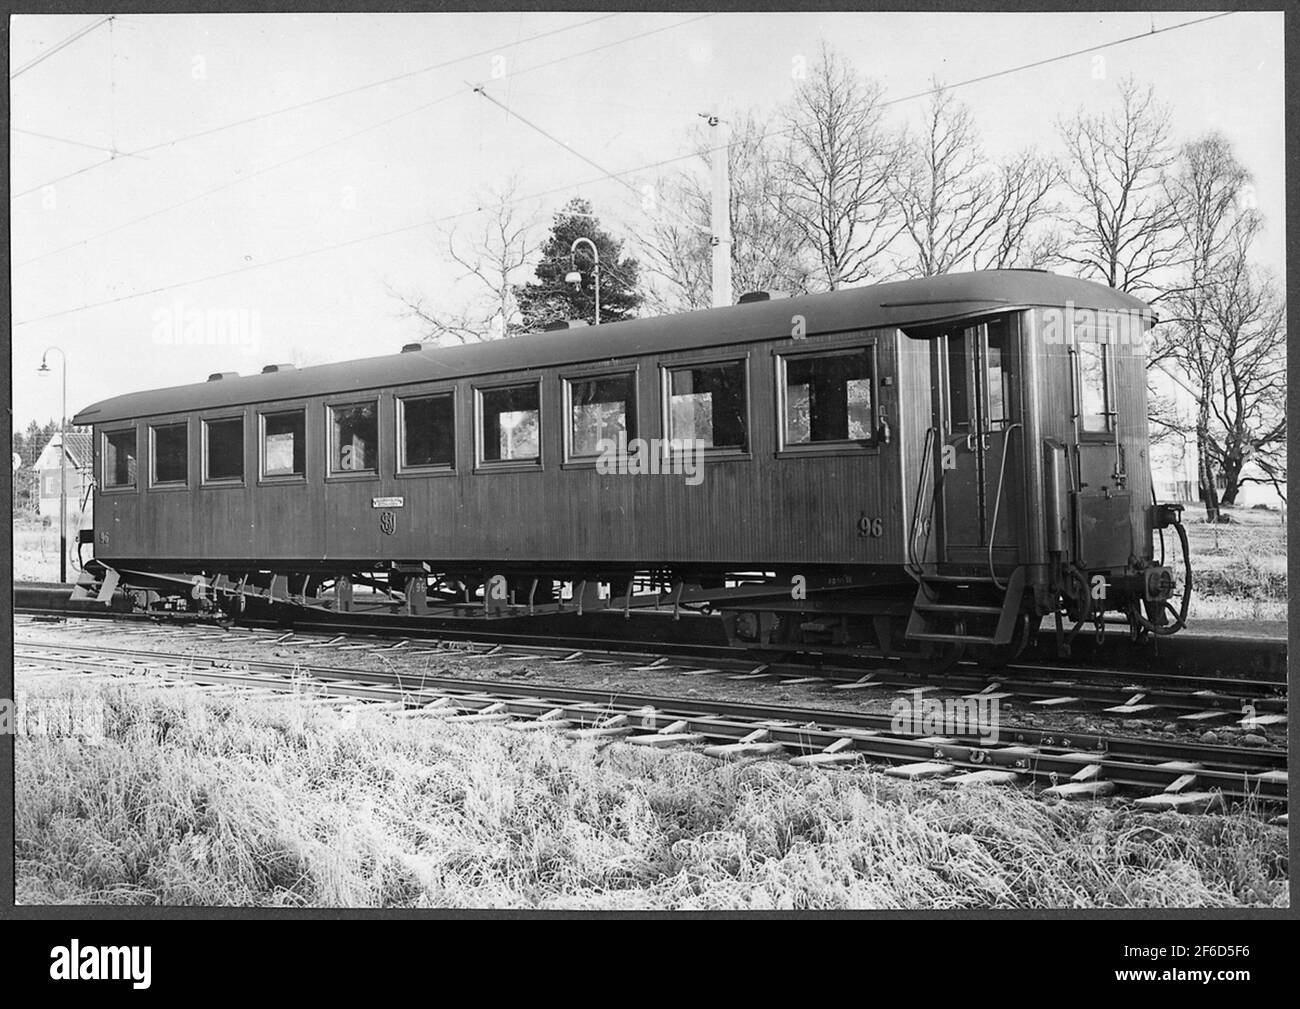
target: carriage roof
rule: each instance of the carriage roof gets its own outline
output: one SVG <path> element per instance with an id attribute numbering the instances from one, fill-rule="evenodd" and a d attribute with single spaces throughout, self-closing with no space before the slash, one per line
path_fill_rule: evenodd
<path id="1" fill-rule="evenodd" d="M 73 420 L 79 424 L 99 424 L 165 414 L 384 389 L 395 386 L 618 359 L 767 340 L 790 333 L 794 316 L 803 316 L 807 335 L 881 328 L 928 326 L 1025 308 L 1068 305 L 1099 311 L 1145 311 L 1148 306 L 1137 298 L 1096 283 L 1034 270 L 1006 270 L 944 275 L 606 324 L 600 326 L 536 333 L 520 338 L 409 352 L 247 376 L 224 376 L 218 380 L 116 396 L 83 408 Z"/>

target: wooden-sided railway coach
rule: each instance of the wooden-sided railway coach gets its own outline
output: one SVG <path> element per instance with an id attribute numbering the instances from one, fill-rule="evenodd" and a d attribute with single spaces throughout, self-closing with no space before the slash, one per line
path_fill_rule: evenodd
<path id="1" fill-rule="evenodd" d="M 1043 616 L 1056 615 L 1057 636 L 1120 621 L 1137 634 L 1172 632 L 1184 621 L 1191 572 L 1184 572 L 1182 613 L 1174 608 L 1175 575 L 1156 552 L 1153 535 L 1178 523 L 1178 508 L 1154 502 L 1148 453 L 1144 338 L 1153 316 L 1140 300 L 1097 284 L 1037 271 L 999 271 L 935 277 L 791 298 L 748 295 L 736 306 L 442 349 L 415 344 L 394 355 L 300 369 L 273 365 L 254 375 L 217 374 L 204 383 L 114 397 L 80 411 L 76 423 L 93 425 L 96 460 L 93 548 L 78 592 L 107 598 L 120 586 L 146 604 L 239 610 L 249 596 L 341 611 L 377 604 L 390 612 L 498 617 L 557 609 L 662 606 L 718 612 L 732 638 L 761 648 L 848 649 L 951 658 L 968 645 L 992 661 L 1015 653 Z"/>

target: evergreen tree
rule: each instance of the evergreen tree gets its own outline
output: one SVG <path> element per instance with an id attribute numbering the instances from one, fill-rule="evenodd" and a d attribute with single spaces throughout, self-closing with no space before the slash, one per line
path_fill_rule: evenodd
<path id="1" fill-rule="evenodd" d="M 591 250 L 585 243 L 571 254 L 573 242 L 580 237 L 589 239 L 599 250 L 600 296 L 600 320 L 603 325 L 634 317 L 643 297 L 638 288 L 639 263 L 622 255 L 623 243 L 601 228 L 589 202 L 581 198 L 574 198 L 555 214 L 550 234 L 542 249 L 542 257 L 535 271 L 536 281 L 516 286 L 514 292 L 522 315 L 524 332 L 538 331 L 554 321 L 583 320 L 590 324 L 595 323 L 595 294 Z M 575 269 L 582 274 L 581 286 L 565 283 L 565 276 Z"/>

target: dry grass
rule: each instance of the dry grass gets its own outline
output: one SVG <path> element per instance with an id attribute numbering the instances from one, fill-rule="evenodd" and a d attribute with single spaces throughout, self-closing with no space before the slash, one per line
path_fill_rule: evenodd
<path id="1" fill-rule="evenodd" d="M 979 908 L 1287 905 L 1287 832 L 1246 814 L 1194 817 L 1138 814 L 1117 805 L 1047 805 L 1018 790 L 912 785 L 860 770 L 810 772 L 772 761 L 728 766 L 697 754 L 571 743 L 552 735 L 342 712 L 295 698 L 276 702 L 63 680 L 38 682 L 20 705 L 26 720 L 45 718 L 47 734 L 18 736 L 16 770 L 17 898 L 22 903 L 116 903 L 186 905 L 720 909 L 739 908 Z M 102 736 L 91 741 L 69 733 L 68 711 L 102 711 Z"/>
<path id="2" fill-rule="evenodd" d="M 1261 509 L 1231 509 L 1224 512 L 1231 521 L 1221 524 L 1207 524 L 1203 514 L 1190 506 L 1185 516 L 1194 576 L 1194 591 L 1190 612 L 1192 619 L 1285 620 L 1287 603 L 1287 531 L 1285 514 Z M 1182 559 L 1176 548 L 1176 537 L 1166 532 L 1167 562 L 1181 573 Z"/>

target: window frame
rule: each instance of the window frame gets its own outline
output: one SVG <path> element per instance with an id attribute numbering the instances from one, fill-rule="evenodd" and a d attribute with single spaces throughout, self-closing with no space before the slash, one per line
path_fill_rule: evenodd
<path id="1" fill-rule="evenodd" d="M 128 426 L 107 427 L 100 430 L 100 481 L 98 489 L 101 493 L 112 494 L 138 493 L 142 490 L 139 468 L 139 460 L 140 437 L 138 424 L 133 423 Z M 121 484 L 110 484 L 107 479 L 107 440 L 109 435 L 131 433 L 134 437 L 134 454 L 136 462 L 136 475 L 133 482 Z"/>
<path id="2" fill-rule="evenodd" d="M 325 439 L 324 478 L 328 482 L 378 481 L 381 475 L 382 441 L 381 397 L 377 393 L 373 399 L 356 399 L 348 398 L 324 402 L 324 431 Z M 375 412 L 375 426 L 374 467 L 361 470 L 335 470 L 334 419 L 334 411 L 341 408 L 362 407 L 373 404 Z"/>
<path id="3" fill-rule="evenodd" d="M 1112 442 L 1116 436 L 1118 413 L 1116 406 L 1115 381 L 1115 356 L 1112 352 L 1109 340 L 1076 340 L 1070 350 L 1071 375 L 1074 391 L 1074 417 L 1077 427 L 1077 435 L 1080 441 L 1097 441 Z M 1086 425 L 1084 402 L 1084 384 L 1081 346 L 1090 344 L 1099 348 L 1101 360 L 1104 427 L 1100 429 L 1091 429 Z"/>
<path id="4" fill-rule="evenodd" d="M 462 419 L 457 385 L 415 391 L 405 394 L 394 394 L 394 429 L 396 450 L 394 476 L 400 478 L 443 476 L 455 476 L 459 472 L 461 456 Z M 453 450 L 451 464 L 406 465 L 404 461 L 406 439 L 405 422 L 405 403 L 410 400 L 432 399 L 446 397 L 451 399 L 453 431 L 452 444 Z"/>
<path id="5" fill-rule="evenodd" d="M 629 378 L 631 382 L 632 399 L 629 411 L 632 423 L 628 441 L 641 436 L 640 413 L 640 368 L 638 363 L 630 363 L 624 367 L 604 365 L 594 368 L 566 371 L 560 374 L 562 409 L 562 468 L 596 468 L 600 454 L 584 455 L 574 455 L 572 443 L 572 383 L 612 378 Z"/>
<path id="6" fill-rule="evenodd" d="M 200 483 L 201 487 L 226 488 L 244 488 L 247 484 L 248 463 L 247 438 L 248 426 L 246 414 L 242 412 L 200 417 Z M 237 478 L 213 478 L 209 476 L 209 425 L 214 422 L 227 422 L 236 420 L 241 421 L 241 476 Z"/>
<path id="7" fill-rule="evenodd" d="M 474 474 L 509 472 L 527 472 L 542 471 L 545 467 L 546 445 L 545 429 L 546 415 L 542 376 L 532 379 L 495 381 L 485 384 L 472 384 L 473 410 Z M 483 406 L 483 394 L 508 389 L 526 388 L 530 386 L 536 389 L 538 408 L 538 454 L 535 458 L 524 460 L 487 460 L 484 455 Z"/>
<path id="8" fill-rule="evenodd" d="M 148 423 L 148 488 L 150 492 L 185 492 L 189 490 L 191 482 L 192 443 L 192 431 L 189 417 L 179 420 L 165 420 Z M 158 428 L 185 427 L 185 480 L 159 482 L 157 478 L 157 454 L 156 437 Z"/>
<path id="9" fill-rule="evenodd" d="M 878 338 L 855 335 L 845 339 L 821 342 L 812 347 L 792 348 L 785 346 L 772 349 L 774 361 L 776 448 L 773 456 L 779 458 L 837 455 L 879 454 L 881 449 L 879 434 L 881 413 Z M 862 351 L 867 351 L 871 373 L 872 432 L 869 439 L 841 439 L 803 443 L 786 443 L 787 388 L 787 361 L 791 358 L 849 356 Z"/>
<path id="10" fill-rule="evenodd" d="M 661 456 L 666 459 L 676 456 L 669 446 L 673 437 L 671 422 L 671 373 L 678 370 L 720 364 L 742 364 L 745 386 L 745 405 L 744 416 L 746 443 L 744 447 L 726 446 L 719 447 L 709 446 L 703 450 L 705 458 L 715 461 L 733 461 L 752 460 L 755 440 L 751 354 L 748 350 L 742 353 L 716 353 L 705 356 L 659 362 L 660 383 L 662 445 Z M 682 454 L 683 450 L 678 449 L 675 454 Z"/>
<path id="11" fill-rule="evenodd" d="M 309 403 L 305 401 L 287 401 L 268 408 L 260 407 L 255 408 L 257 419 L 257 469 L 259 485 L 295 484 L 307 483 L 311 473 L 311 450 L 313 446 L 310 434 L 311 426 L 309 415 Z M 265 446 L 267 417 L 281 415 L 300 412 L 303 416 L 304 470 L 302 474 L 267 474 Z"/>

